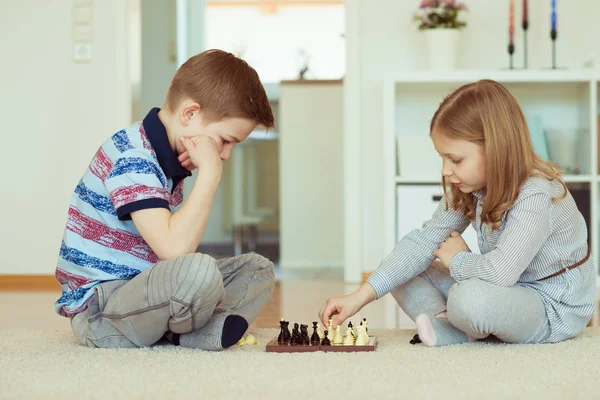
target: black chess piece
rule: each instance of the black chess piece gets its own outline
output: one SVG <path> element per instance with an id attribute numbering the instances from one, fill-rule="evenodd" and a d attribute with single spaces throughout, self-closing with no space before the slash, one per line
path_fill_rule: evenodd
<path id="1" fill-rule="evenodd" d="M 286 338 L 285 325 L 285 321 L 281 320 L 280 323 L 280 333 L 277 340 L 279 344 L 287 342 Z"/>
<path id="2" fill-rule="evenodd" d="M 284 321 L 284 334 L 285 340 L 286 342 L 290 342 L 291 338 L 291 334 L 289 328 L 289 321 Z"/>
<path id="3" fill-rule="evenodd" d="M 331 344 L 331 343 L 328 337 L 328 330 L 325 330 L 324 332 L 324 336 L 322 342 L 321 340 L 321 345 L 324 346 L 330 346 Z"/>
<path id="4" fill-rule="evenodd" d="M 295 323 L 294 326 L 293 331 L 292 329 L 290 344 L 293 345 L 297 345 L 301 343 L 301 339 L 300 334 L 297 323 Z"/>
<path id="5" fill-rule="evenodd" d="M 418 334 L 417 334 L 411 339 L 410 344 L 412 344 L 413 345 L 421 343 L 421 342 L 420 338 Z"/>
<path id="6" fill-rule="evenodd" d="M 311 344 L 316 345 L 318 345 L 320 342 L 320 338 L 317 332 L 317 321 L 313 322 L 313 332 L 311 338 Z"/>
<path id="7" fill-rule="evenodd" d="M 303 324 L 300 326 L 301 332 L 301 337 L 300 335 L 301 343 L 301 344 L 305 345 L 309 345 L 310 343 L 310 339 L 308 335 L 308 326 Z"/>

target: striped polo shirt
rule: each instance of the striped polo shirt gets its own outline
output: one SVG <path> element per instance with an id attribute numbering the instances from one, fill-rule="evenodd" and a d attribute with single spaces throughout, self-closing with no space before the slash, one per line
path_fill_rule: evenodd
<path id="1" fill-rule="evenodd" d="M 129 279 L 157 263 L 158 257 L 141 236 L 130 217 L 131 212 L 151 208 L 165 208 L 173 212 L 181 205 L 183 198 L 183 179 L 192 174 L 182 167 L 170 145 L 165 128 L 158 116 L 159 108 L 153 108 L 144 120 L 116 133 L 99 148 L 75 189 L 70 202 L 65 232 L 63 236 L 55 275 L 62 287 L 62 294 L 55 304 L 55 311 L 68 318 L 86 309 L 87 302 L 94 292 L 93 287 L 105 281 Z"/>
<path id="2" fill-rule="evenodd" d="M 459 251 L 450 262 L 450 274 L 457 281 L 478 279 L 500 286 L 506 287 L 516 285 L 528 287 L 536 291 L 545 305 L 552 333 L 546 341 L 555 342 L 575 336 L 586 326 L 594 310 L 596 268 L 592 257 L 579 267 L 547 280 L 542 279 L 577 263 L 585 258 L 588 250 L 588 233 L 585 221 L 569 191 L 564 199 L 556 201 L 551 200 L 564 192 L 561 183 L 531 176 L 523 185 L 515 202 L 504 215 L 498 229 L 494 230 L 480 220 L 485 194 L 482 190 L 473 193 L 473 201 L 476 206 L 476 221 L 469 221 L 461 212 L 450 207 L 446 209 L 444 198 L 431 218 L 419 229 L 414 230 L 401 239 L 393 250 L 367 280 L 380 298 L 397 286 L 401 285 L 426 270 L 435 258 L 433 254 L 439 244 L 454 231 L 463 232 L 469 224 L 477 231 L 480 254 Z"/>

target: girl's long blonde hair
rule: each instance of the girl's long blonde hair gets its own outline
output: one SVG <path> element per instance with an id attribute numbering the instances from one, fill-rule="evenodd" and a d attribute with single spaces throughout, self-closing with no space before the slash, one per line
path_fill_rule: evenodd
<path id="1" fill-rule="evenodd" d="M 433 116 L 430 127 L 430 134 L 437 133 L 451 139 L 460 139 L 477 143 L 483 147 L 486 166 L 486 192 L 481 215 L 481 221 L 494 229 L 498 228 L 504 214 L 514 203 L 524 182 L 531 176 L 541 177 L 549 181 L 557 180 L 563 185 L 564 193 L 552 200 L 560 200 L 567 196 L 567 188 L 561 177 L 561 171 L 556 164 L 540 159 L 534 151 L 526 121 L 522 111 L 517 101 L 504 86 L 493 80 L 482 80 L 460 87 L 445 98 Z M 457 188 L 448 184 L 445 177 L 441 178 L 447 205 L 460 211 L 471 220 L 476 220 L 476 206 L 470 193 L 463 193 Z M 448 203 L 447 190 L 451 190 L 450 203 Z"/>

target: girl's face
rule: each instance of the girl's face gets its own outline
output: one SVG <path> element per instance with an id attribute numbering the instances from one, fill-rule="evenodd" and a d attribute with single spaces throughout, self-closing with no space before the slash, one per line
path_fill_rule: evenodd
<path id="1" fill-rule="evenodd" d="M 476 143 L 460 139 L 451 139 L 441 134 L 434 132 L 431 136 L 435 149 L 443 159 L 442 174 L 446 179 L 446 181 L 458 188 L 462 193 L 470 193 L 485 188 L 486 184 L 486 167 L 484 151 L 481 145 Z"/>

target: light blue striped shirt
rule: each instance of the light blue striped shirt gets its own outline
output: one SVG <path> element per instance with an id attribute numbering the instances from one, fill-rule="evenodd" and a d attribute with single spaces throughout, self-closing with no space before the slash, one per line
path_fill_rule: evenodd
<path id="1" fill-rule="evenodd" d="M 596 271 L 592 257 L 583 265 L 558 276 L 545 280 L 540 280 L 580 261 L 586 256 L 588 248 L 586 223 L 569 191 L 565 199 L 553 202 L 552 198 L 562 195 L 562 184 L 531 176 L 524 184 L 515 203 L 504 215 L 499 228 L 493 231 L 486 225 L 481 223 L 481 213 L 484 194 L 481 190 L 472 194 L 477 205 L 476 220 L 471 222 L 460 212 L 451 208 L 446 210 L 444 198 L 440 203 L 431 220 L 427 221 L 421 229 L 414 230 L 401 239 L 393 250 L 366 281 L 375 289 L 378 298 L 423 272 L 434 261 L 433 250 L 455 230 L 461 233 L 471 224 L 477 233 L 481 254 L 461 252 L 452 258 L 450 265 L 450 274 L 457 281 L 475 278 L 500 286 L 511 286 L 516 284 L 532 288 L 539 294 L 544 302 L 552 331 L 548 341 L 559 341 L 576 335 L 585 327 L 594 310 Z"/>

